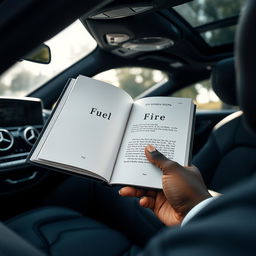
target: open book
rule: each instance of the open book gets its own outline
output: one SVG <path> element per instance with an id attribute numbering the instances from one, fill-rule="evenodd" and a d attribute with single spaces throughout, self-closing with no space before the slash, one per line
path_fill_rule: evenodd
<path id="1" fill-rule="evenodd" d="M 71 80 L 60 98 L 56 107 L 37 142 L 34 146 L 29 156 L 30 161 L 70 172 L 89 176 L 103 180 L 111 184 L 125 184 L 155 188 L 162 188 L 161 175 L 161 170 L 149 163 L 144 154 L 144 147 L 150 143 L 170 159 L 178 162 L 182 165 L 188 165 L 191 153 L 192 136 L 195 107 L 191 99 L 166 97 L 149 97 L 134 101 L 124 90 L 109 84 L 79 75 L 77 79 Z"/>

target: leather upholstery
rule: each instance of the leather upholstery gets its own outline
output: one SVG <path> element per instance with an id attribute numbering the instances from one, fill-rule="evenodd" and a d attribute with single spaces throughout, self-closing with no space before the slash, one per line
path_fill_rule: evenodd
<path id="1" fill-rule="evenodd" d="M 22 238 L 10 229 L 7 226 L 0 222 L 0 238 L 1 236 L 0 243 L 0 255 L 7 256 L 25 255 L 28 256 L 44 256 L 46 255 L 42 252 L 38 250 L 29 243 Z"/>
<path id="2" fill-rule="evenodd" d="M 255 98 L 256 92 L 256 78 L 255 71 L 256 49 L 256 35 L 255 31 L 256 23 L 256 1 L 245 1 L 244 7 L 242 12 L 240 22 L 236 36 L 237 41 L 236 46 L 235 53 L 237 57 L 236 59 L 237 77 L 237 85 L 239 100 L 239 104 L 241 108 L 244 112 L 244 118 L 249 127 L 256 132 L 256 120 L 255 116 L 256 110 Z"/>
<path id="3" fill-rule="evenodd" d="M 235 68 L 234 58 L 229 58 L 220 61 L 214 66 L 212 71 L 211 78 L 212 87 L 214 91 L 221 100 L 226 103 L 230 105 L 238 105 L 236 89 Z"/>
<path id="4" fill-rule="evenodd" d="M 244 117 L 243 112 L 239 111 L 228 116 L 216 125 L 206 144 L 194 158 L 193 160 L 193 164 L 198 167 L 202 174 L 208 188 L 221 192 L 228 187 L 252 175 L 256 169 L 256 136 L 248 131 L 244 121 Z M 236 105 L 237 103 L 236 95 L 234 59 L 232 58 L 221 61 L 214 66 L 212 76 L 212 86 L 217 95 L 226 103 Z"/>
<path id="5" fill-rule="evenodd" d="M 208 188 L 221 192 L 228 187 L 245 179 L 255 173 L 256 167 L 256 137 L 249 133 L 244 125 L 242 112 L 239 111 L 225 118 L 216 126 L 206 144 L 201 151 L 197 154 L 193 160 L 193 164 L 198 167 L 201 172 L 205 182 Z"/>
<path id="6" fill-rule="evenodd" d="M 60 256 L 71 255 L 81 256 L 90 255 L 96 256 L 109 255 L 127 255 L 129 250 L 130 255 L 137 250 L 135 246 L 131 246 L 130 242 L 121 234 L 94 220 L 84 217 L 75 211 L 59 207 L 49 207 L 45 208 L 40 208 L 18 216 L 6 222 L 7 226 L 33 245 L 48 255 L 62 255 Z"/>

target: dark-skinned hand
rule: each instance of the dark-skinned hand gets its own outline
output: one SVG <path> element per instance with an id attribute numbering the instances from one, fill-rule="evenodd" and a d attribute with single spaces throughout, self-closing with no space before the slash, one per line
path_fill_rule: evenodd
<path id="1" fill-rule="evenodd" d="M 139 202 L 142 207 L 151 208 L 155 214 L 165 225 L 170 226 L 179 225 L 188 212 L 197 204 L 211 196 L 208 191 L 198 170 L 195 166 L 188 167 L 184 167 L 175 162 L 168 159 L 152 146 L 148 145 L 145 149 L 145 154 L 148 160 L 162 170 L 163 174 L 162 178 L 163 190 L 155 191 L 157 190 L 146 190 L 128 186 L 122 188 L 119 192 L 121 196 L 136 197 L 140 198 Z"/>

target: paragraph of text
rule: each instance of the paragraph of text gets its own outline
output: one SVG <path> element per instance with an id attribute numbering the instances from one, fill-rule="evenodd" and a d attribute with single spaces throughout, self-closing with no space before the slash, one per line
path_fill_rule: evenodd
<path id="1" fill-rule="evenodd" d="M 171 140 L 159 139 L 149 139 L 145 138 L 135 139 L 135 138 L 128 142 L 127 149 L 126 148 L 124 163 L 148 163 L 148 161 L 145 156 L 144 151 L 145 146 L 149 144 L 153 145 L 155 147 L 162 153 L 167 157 L 170 159 L 173 159 L 175 148 L 176 141 Z"/>

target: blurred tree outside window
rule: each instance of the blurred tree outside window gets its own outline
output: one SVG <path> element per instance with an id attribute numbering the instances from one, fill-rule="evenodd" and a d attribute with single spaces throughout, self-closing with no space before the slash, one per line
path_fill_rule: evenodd
<path id="1" fill-rule="evenodd" d="M 238 109 L 238 107 L 229 105 L 222 102 L 214 92 L 211 87 L 211 85 L 210 80 L 206 80 L 193 84 L 176 92 L 171 95 L 173 97 L 183 97 L 192 98 L 197 106 L 197 109 L 206 110 L 210 110 L 231 109 Z"/>
<path id="2" fill-rule="evenodd" d="M 195 27 L 209 23 L 219 20 L 232 17 L 239 15 L 245 0 L 195 0 L 172 8 L 179 13 L 187 22 L 191 24 L 191 26 Z"/>
<path id="3" fill-rule="evenodd" d="M 228 18 L 237 17 L 241 11 L 246 0 L 195 0 L 172 8 L 181 15 L 192 27 L 196 27 L 204 25 L 212 22 L 219 21 L 223 20 Z M 209 30 L 200 34 L 205 41 L 211 46 L 217 46 L 225 44 L 232 43 L 234 39 L 236 28 L 236 24 L 228 25 L 228 24 L 222 27 L 220 23 L 219 27 L 208 28 Z"/>
<path id="4" fill-rule="evenodd" d="M 168 80 L 168 77 L 163 71 L 146 68 L 136 67 L 127 67 L 125 68 L 121 68 L 113 69 L 97 74 L 93 78 L 112 84 L 123 89 L 134 98 L 151 87 L 158 83 L 163 82 Z"/>
<path id="5" fill-rule="evenodd" d="M 231 26 L 223 28 L 215 29 L 202 33 L 201 34 L 201 35 L 206 42 L 211 46 L 217 46 L 231 43 L 234 41 L 236 29 L 236 26 Z"/>

